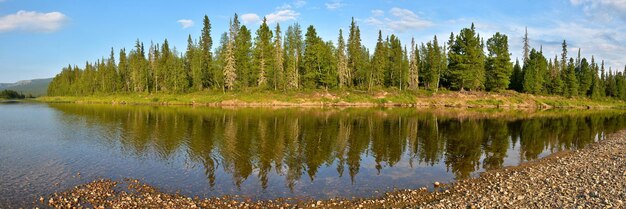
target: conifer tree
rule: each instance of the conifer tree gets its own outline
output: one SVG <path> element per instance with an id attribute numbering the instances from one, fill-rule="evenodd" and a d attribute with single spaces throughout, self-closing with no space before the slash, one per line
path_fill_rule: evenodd
<path id="1" fill-rule="evenodd" d="M 252 79 L 253 75 L 251 70 L 252 66 L 251 60 L 252 54 L 252 42 L 251 33 L 244 24 L 243 26 L 240 27 L 234 42 L 235 60 L 236 67 L 236 72 L 238 81 L 237 83 L 242 87 L 256 86 L 257 81 Z"/>
<path id="2" fill-rule="evenodd" d="M 419 68 L 418 70 L 419 62 L 419 53 L 417 49 L 416 51 L 416 46 L 414 38 L 412 38 L 411 41 L 410 63 L 409 70 L 409 80 L 408 85 L 409 83 L 409 89 L 415 90 L 418 89 L 419 82 L 418 78 L 419 74 Z"/>
<path id="3" fill-rule="evenodd" d="M 285 51 L 286 55 L 285 57 L 286 69 L 287 89 L 298 89 L 300 85 L 300 75 L 299 71 L 301 58 L 303 41 L 302 40 L 300 25 L 296 23 L 288 27 L 286 34 L 285 47 Z"/>
<path id="4" fill-rule="evenodd" d="M 514 91 L 522 92 L 523 90 L 523 74 L 522 69 L 519 63 L 519 60 L 516 59 L 515 65 L 514 65 L 512 73 L 510 80 L 509 89 L 516 90 Z"/>
<path id="5" fill-rule="evenodd" d="M 202 88 L 207 88 L 211 86 L 215 86 L 217 83 L 214 76 L 213 71 L 213 56 L 211 51 L 213 42 L 211 36 L 211 24 L 209 19 L 207 15 L 205 15 L 203 21 L 203 27 L 200 39 L 200 49 L 202 53 L 201 60 L 201 73 L 199 74 L 202 84 Z"/>
<path id="6" fill-rule="evenodd" d="M 573 58 L 569 58 L 571 59 L 567 65 L 566 78 L 566 91 L 567 89 L 565 96 L 572 97 L 579 95 L 578 90 L 578 80 L 576 76 L 575 69 L 575 64 Z"/>
<path id="7" fill-rule="evenodd" d="M 510 58 L 510 54 L 508 48 L 508 36 L 498 33 L 497 32 L 494 36 L 487 41 L 487 48 L 489 52 L 489 57 L 487 58 L 486 69 L 486 73 L 487 77 L 486 82 L 486 86 L 487 90 L 494 91 L 500 91 L 505 90 L 509 85 L 510 79 L 512 72 L 512 67 Z"/>
<path id="8" fill-rule="evenodd" d="M 523 40 L 523 62 L 525 66 L 527 60 L 529 59 L 530 53 L 530 48 L 528 35 L 527 26 L 525 29 L 525 32 Z"/>
<path id="9" fill-rule="evenodd" d="M 283 57 L 282 36 L 280 28 L 280 26 L 277 22 L 276 28 L 274 34 L 275 34 L 274 47 L 274 59 L 273 78 L 273 82 L 274 90 L 279 90 L 277 89 L 285 90 L 284 69 Z"/>
<path id="10" fill-rule="evenodd" d="M 124 48 L 120 49 L 119 58 L 118 68 L 119 74 L 120 84 L 119 88 L 121 92 L 128 92 L 130 88 L 131 84 L 130 74 L 129 69 L 126 52 Z"/>
<path id="11" fill-rule="evenodd" d="M 484 53 L 481 47 L 481 43 L 479 35 L 476 33 L 474 24 L 469 28 L 462 29 L 459 35 L 457 35 L 454 41 L 450 46 L 448 57 L 449 61 L 448 67 L 451 75 L 451 83 L 454 88 L 461 90 L 467 89 L 472 90 L 478 90 L 483 88 L 485 76 L 484 69 Z"/>
<path id="12" fill-rule="evenodd" d="M 254 64 L 256 68 L 256 72 L 254 78 L 256 77 L 257 85 L 264 88 L 267 84 L 267 77 L 268 72 L 273 66 L 272 60 L 273 58 L 273 53 L 271 41 L 273 35 L 267 24 L 267 18 L 264 18 L 262 23 L 256 33 L 254 53 Z"/>
<path id="13" fill-rule="evenodd" d="M 378 40 L 375 48 L 371 66 L 372 76 L 371 80 L 373 86 L 382 86 L 384 83 L 384 79 L 387 69 L 387 43 L 383 41 L 382 37 L 382 33 L 379 29 L 378 36 Z"/>
<path id="14" fill-rule="evenodd" d="M 347 85 L 351 83 L 350 80 L 350 72 L 348 66 L 348 61 L 345 52 L 345 47 L 346 49 L 345 42 L 343 36 L 343 32 L 340 28 L 339 33 L 337 51 L 337 67 L 339 84 L 339 88 L 343 88 L 349 86 Z"/>

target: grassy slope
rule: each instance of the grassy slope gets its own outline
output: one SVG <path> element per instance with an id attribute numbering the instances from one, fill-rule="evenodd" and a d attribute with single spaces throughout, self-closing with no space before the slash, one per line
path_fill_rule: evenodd
<path id="1" fill-rule="evenodd" d="M 304 91 L 279 93 L 275 92 L 252 90 L 237 92 L 208 91 L 183 94 L 115 94 L 80 97 L 65 96 L 61 97 L 41 97 L 36 101 L 49 102 L 102 103 L 142 104 L 165 105 L 192 105 L 241 106 L 373 106 L 413 106 L 436 107 L 479 107 L 542 108 L 556 107 L 561 108 L 622 108 L 626 107 L 626 102 L 611 99 L 597 100 L 591 100 L 587 98 L 568 98 L 553 96 L 540 96 L 525 94 L 509 91 L 501 93 L 475 92 L 430 92 L 426 91 L 412 92 L 405 92 L 387 89 L 368 92 L 364 91 Z"/>

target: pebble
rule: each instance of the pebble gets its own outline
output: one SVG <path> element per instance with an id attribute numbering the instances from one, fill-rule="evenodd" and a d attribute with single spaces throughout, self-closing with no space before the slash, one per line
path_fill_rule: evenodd
<path id="1" fill-rule="evenodd" d="M 89 205 L 99 208 L 258 208 L 315 208 L 319 207 L 346 208 L 514 208 L 622 208 L 626 195 L 626 175 L 623 156 L 626 156 L 626 130 L 610 135 L 604 140 L 573 152 L 565 153 L 554 158 L 544 158 L 521 166 L 485 172 L 486 174 L 474 179 L 459 180 L 455 183 L 443 185 L 437 181 L 432 184 L 436 187 L 443 187 L 445 191 L 430 192 L 424 187 L 414 190 L 404 190 L 387 192 L 381 197 L 351 200 L 341 199 L 287 202 L 283 200 L 251 201 L 242 202 L 238 199 L 224 198 L 193 199 L 179 194 L 170 194 L 161 192 L 156 189 L 137 180 L 126 180 L 122 182 L 102 179 L 61 192 L 39 198 L 39 202 L 43 203 L 48 199 L 47 206 L 54 208 L 79 208 Z"/>

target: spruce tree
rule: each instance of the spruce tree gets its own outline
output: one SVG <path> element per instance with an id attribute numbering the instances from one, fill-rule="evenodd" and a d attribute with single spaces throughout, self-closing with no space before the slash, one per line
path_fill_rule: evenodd
<path id="1" fill-rule="evenodd" d="M 522 92 L 523 90 L 523 72 L 519 62 L 520 61 L 516 59 L 515 65 L 514 65 L 511 77 L 510 76 L 510 81 L 509 88 L 518 92 Z"/>
<path id="2" fill-rule="evenodd" d="M 372 86 L 380 86 L 384 85 L 384 80 L 385 74 L 387 67 L 387 44 L 383 41 L 382 37 L 382 33 L 379 29 L 378 36 L 378 40 L 375 48 L 371 66 L 372 76 L 371 81 L 372 79 Z"/>
<path id="3" fill-rule="evenodd" d="M 264 88 L 267 84 L 267 77 L 268 72 L 273 66 L 273 53 L 271 41 L 273 35 L 267 24 L 267 18 L 264 18 L 262 23 L 256 33 L 254 53 L 254 65 L 256 69 L 255 75 L 257 86 Z"/>
<path id="4" fill-rule="evenodd" d="M 243 88 L 256 85 L 256 80 L 250 79 L 253 77 L 251 69 L 252 67 L 251 61 L 252 53 L 252 42 L 251 33 L 245 25 L 240 27 L 235 40 L 234 44 L 236 71 L 238 81 L 237 84 Z"/>
<path id="5" fill-rule="evenodd" d="M 417 49 L 416 51 L 416 46 L 414 38 L 412 38 L 411 41 L 410 61 L 409 72 L 409 80 L 408 85 L 409 83 L 409 89 L 415 90 L 418 89 L 419 81 L 418 79 L 419 75 L 419 68 L 418 70 L 419 62 L 419 53 Z"/>
<path id="6" fill-rule="evenodd" d="M 457 35 L 450 47 L 448 55 L 449 62 L 448 67 L 451 75 L 451 83 L 453 87 L 462 91 L 466 89 L 470 90 L 478 90 L 483 88 L 485 76 L 484 69 L 484 53 L 481 47 L 481 43 L 479 35 L 476 33 L 474 24 L 469 28 L 462 29 L 459 35 Z"/>
<path id="7" fill-rule="evenodd" d="M 512 72 L 512 67 L 510 58 L 510 54 L 508 48 L 508 36 L 498 33 L 497 33 L 487 41 L 487 48 L 489 52 L 489 57 L 487 58 L 486 69 L 486 89 L 492 91 L 501 91 L 506 89 L 509 85 L 510 79 Z"/>
<path id="8" fill-rule="evenodd" d="M 274 91 L 280 89 L 284 91 L 286 87 L 285 84 L 284 72 L 283 53 L 283 47 L 282 36 L 280 28 L 280 25 L 277 23 L 274 34 L 275 34 L 274 47 L 274 57 L 273 80 Z"/>
<path id="9" fill-rule="evenodd" d="M 350 80 L 350 72 L 348 66 L 348 62 L 345 51 L 346 45 L 345 47 L 345 42 L 343 36 L 343 32 L 340 28 L 339 33 L 337 51 L 337 67 L 339 84 L 339 88 L 343 88 L 349 86 L 347 85 L 351 83 Z"/>
<path id="10" fill-rule="evenodd" d="M 570 60 L 568 64 L 567 63 L 566 80 L 567 85 L 566 86 L 566 90 L 567 90 L 565 95 L 569 97 L 574 97 L 578 95 L 579 95 L 578 90 L 578 80 L 576 76 L 575 69 L 575 64 L 573 58 L 570 58 Z"/>
<path id="11" fill-rule="evenodd" d="M 213 71 L 213 56 L 211 51 L 213 42 L 211 36 L 211 24 L 209 19 L 207 15 L 205 15 L 203 21 L 203 27 L 200 39 L 200 49 L 202 53 L 201 58 L 201 70 L 200 74 L 195 76 L 199 76 L 202 84 L 202 88 L 207 88 L 211 86 L 215 86 L 217 83 L 214 76 Z M 195 87 L 199 89 L 198 85 Z"/>

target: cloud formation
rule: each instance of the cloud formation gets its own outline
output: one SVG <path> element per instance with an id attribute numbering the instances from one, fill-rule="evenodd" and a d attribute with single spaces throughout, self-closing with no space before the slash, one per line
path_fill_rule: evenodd
<path id="1" fill-rule="evenodd" d="M 333 1 L 325 3 L 326 8 L 330 10 L 335 10 L 345 6 L 346 4 L 344 3 L 340 0 L 333 0 Z"/>
<path id="2" fill-rule="evenodd" d="M 283 10 L 295 8 L 300 8 L 306 5 L 307 2 L 304 0 L 294 0 L 293 2 L 289 3 L 285 3 L 282 5 L 276 8 L 278 10 Z"/>
<path id="3" fill-rule="evenodd" d="M 181 24 L 182 28 L 185 29 L 193 26 L 194 25 L 194 21 L 193 21 L 189 19 L 181 19 L 177 21 L 177 22 Z"/>
<path id="4" fill-rule="evenodd" d="M 260 17 L 256 14 L 252 13 L 249 13 L 241 15 L 241 18 L 244 24 L 256 23 L 260 22 Z"/>
<path id="5" fill-rule="evenodd" d="M 271 13 L 266 16 L 268 23 L 272 23 L 281 22 L 292 20 L 296 20 L 296 19 L 300 14 L 292 10 L 280 10 L 273 13 Z"/>
<path id="6" fill-rule="evenodd" d="M 58 12 L 41 13 L 34 11 L 27 11 L 21 10 L 16 13 L 0 17 L 0 32 L 20 31 L 39 32 L 54 32 L 62 28 L 63 24 L 68 20 L 67 16 L 62 13 Z"/>
<path id="7" fill-rule="evenodd" d="M 386 16 L 384 11 L 380 10 L 373 10 L 371 17 L 365 20 L 366 23 L 372 25 L 376 26 L 382 29 L 388 30 L 394 32 L 398 32 L 402 33 L 411 30 L 417 30 L 425 28 L 433 25 L 431 21 L 425 20 L 421 18 L 412 11 L 407 9 L 399 8 L 395 7 L 389 10 L 390 16 Z"/>
<path id="8" fill-rule="evenodd" d="M 626 0 L 570 0 L 570 3 L 575 6 L 582 6 L 583 10 L 587 16 L 591 16 L 595 18 L 607 21 L 613 21 L 617 17 L 623 19 L 621 20 L 626 20 Z"/>

